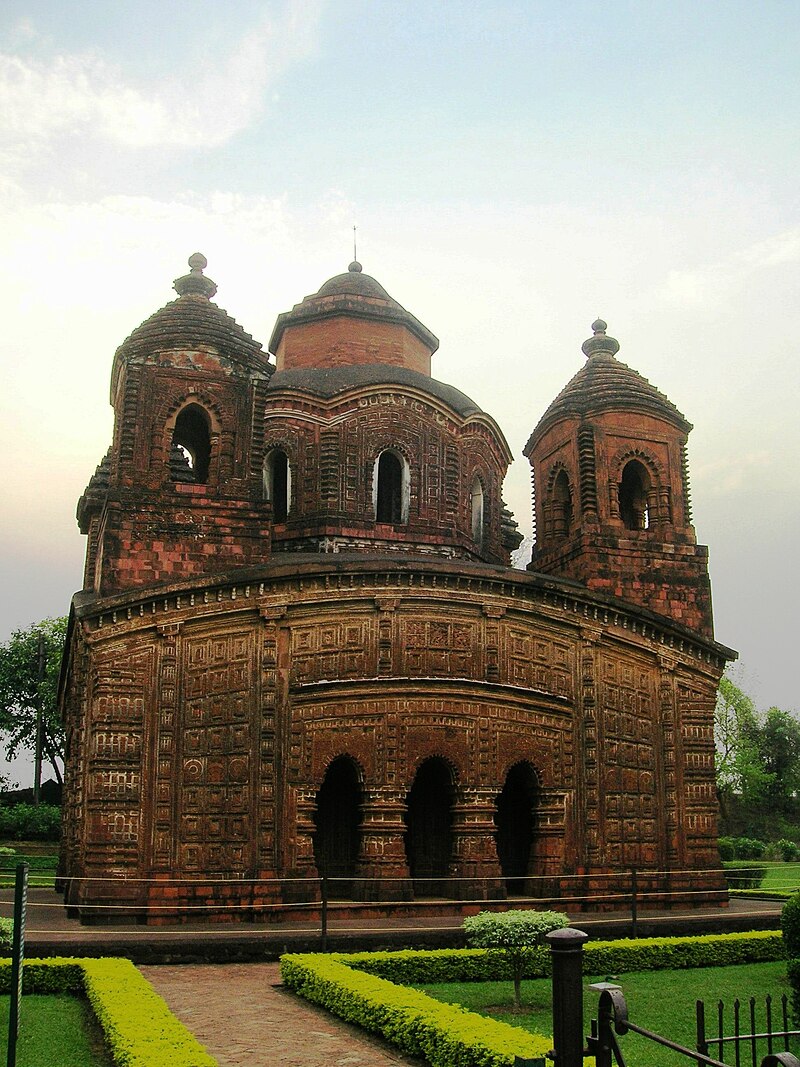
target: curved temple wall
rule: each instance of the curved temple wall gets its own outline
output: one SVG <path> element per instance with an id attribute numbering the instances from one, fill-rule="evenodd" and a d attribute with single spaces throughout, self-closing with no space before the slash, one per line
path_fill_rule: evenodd
<path id="1" fill-rule="evenodd" d="M 496 842 L 496 802 L 511 767 L 525 760 L 539 780 L 529 877 L 715 867 L 712 712 L 724 650 L 552 580 L 504 569 L 422 562 L 298 556 L 290 562 L 240 574 L 233 580 L 181 585 L 152 595 L 76 603 L 67 727 L 72 766 L 65 803 L 64 854 L 72 904 L 176 905 L 200 901 L 242 905 L 304 896 L 302 889 L 265 884 L 255 893 L 249 879 L 318 877 L 313 842 L 317 796 L 331 762 L 347 756 L 359 770 L 361 802 L 356 878 L 395 878 L 382 886 L 355 884 L 355 895 L 392 899 L 411 895 L 406 838 L 409 793 L 420 765 L 437 756 L 453 770 L 450 876 L 477 880 L 463 885 L 462 894 L 503 891 Z M 173 879 L 208 882 L 205 896 L 174 884 Z"/>

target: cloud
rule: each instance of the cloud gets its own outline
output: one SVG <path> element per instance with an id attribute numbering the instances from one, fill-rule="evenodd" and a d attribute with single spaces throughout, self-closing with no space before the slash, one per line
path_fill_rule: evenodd
<path id="1" fill-rule="evenodd" d="M 759 272 L 797 262 L 800 258 L 800 227 L 794 227 L 745 247 L 726 259 L 703 264 L 691 270 L 670 270 L 658 295 L 664 303 L 685 306 L 701 305 L 730 299 L 745 286 L 752 277 Z"/>
<path id="2" fill-rule="evenodd" d="M 127 71 L 96 52 L 53 55 L 43 59 L 22 54 L 0 54 L 0 139 L 7 161 L 19 166 L 30 150 L 62 137 L 87 137 L 132 149 L 213 147 L 224 143 L 260 116 L 271 89 L 290 66 L 314 53 L 321 4 L 316 0 L 290 0 L 279 17 L 265 16 L 216 65 L 198 72 L 189 69 L 151 86 L 140 84 Z"/>

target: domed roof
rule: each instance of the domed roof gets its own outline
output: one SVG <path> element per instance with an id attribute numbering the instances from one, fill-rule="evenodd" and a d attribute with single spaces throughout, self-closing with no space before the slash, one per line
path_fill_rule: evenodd
<path id="1" fill-rule="evenodd" d="M 383 365 L 357 365 L 326 368 L 295 368 L 276 371 L 269 382 L 269 392 L 284 389 L 296 390 L 327 399 L 355 389 L 373 385 L 411 387 L 426 393 L 443 402 L 464 418 L 483 413 L 481 408 L 465 394 L 454 387 L 408 368 Z"/>
<path id="2" fill-rule="evenodd" d="M 117 350 L 114 363 L 115 371 L 122 360 L 141 359 L 161 351 L 185 346 L 189 350 L 204 346 L 214 348 L 223 359 L 230 360 L 239 365 L 269 374 L 271 369 L 260 342 L 256 341 L 225 311 L 211 301 L 217 290 L 216 284 L 202 273 L 207 261 L 202 254 L 196 253 L 189 258 L 190 273 L 174 281 L 174 288 L 179 294 L 177 298 L 158 310 L 133 331 Z"/>
<path id="3" fill-rule="evenodd" d="M 286 327 L 303 324 L 331 316 L 344 315 L 358 318 L 379 319 L 403 325 L 418 337 L 433 353 L 439 348 L 439 341 L 428 328 L 390 296 L 381 284 L 373 277 L 364 273 L 361 264 L 355 260 L 350 264 L 347 272 L 333 277 L 326 281 L 316 293 L 307 296 L 290 311 L 279 315 L 269 343 L 270 351 L 276 352 Z"/>
<path id="4" fill-rule="evenodd" d="M 588 361 L 560 392 L 547 409 L 534 430 L 524 450 L 524 454 L 528 455 L 536 440 L 553 424 L 563 418 L 574 416 L 580 417 L 611 410 L 636 410 L 665 420 L 688 434 L 693 427 L 670 400 L 639 373 L 615 358 L 620 346 L 616 339 L 606 335 L 606 322 L 598 319 L 593 325 L 594 336 L 583 343 L 582 349 Z"/>

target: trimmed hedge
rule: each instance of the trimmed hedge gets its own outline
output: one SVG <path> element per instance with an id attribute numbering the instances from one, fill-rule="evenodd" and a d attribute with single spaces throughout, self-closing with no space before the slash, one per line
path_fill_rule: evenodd
<path id="1" fill-rule="evenodd" d="M 90 1003 L 103 1031 L 113 1062 L 120 1067 L 217 1067 L 217 1061 L 209 1055 L 196 1039 L 169 1010 L 166 1004 L 129 960 L 114 958 L 87 959 L 54 958 L 43 960 L 25 960 L 23 972 L 23 993 L 63 993 L 84 994 Z M 11 960 L 0 960 L 0 993 L 9 993 L 11 984 Z"/>
<path id="2" fill-rule="evenodd" d="M 725 965 L 752 962 L 768 962 L 786 958 L 781 933 L 775 930 L 712 935 L 589 942 L 583 948 L 584 974 L 592 974 Z M 512 975 L 510 964 L 497 954 L 485 949 L 444 949 L 424 951 L 369 952 L 339 955 L 334 957 L 352 968 L 399 983 L 422 984 L 499 980 L 509 979 Z M 541 946 L 531 950 L 523 971 L 526 978 L 546 977 L 551 973 L 549 948 Z"/>
<path id="3" fill-rule="evenodd" d="M 457 1006 L 441 1004 L 418 990 L 406 988 L 410 984 L 496 980 L 511 978 L 511 964 L 489 949 L 450 949 L 342 954 L 292 954 L 281 957 L 281 976 L 288 987 L 342 1018 L 380 1034 L 408 1054 L 426 1058 L 435 1067 L 461 1067 L 469 1063 L 481 1067 L 508 1067 L 516 1056 L 531 1058 L 545 1055 L 552 1043 L 549 1037 L 535 1035 L 477 1015 Z M 583 950 L 585 974 L 697 967 L 772 961 L 785 958 L 784 942 L 779 931 L 760 932 L 588 943 Z M 528 978 L 550 975 L 550 949 L 541 946 L 531 951 L 524 970 Z"/>
<path id="4" fill-rule="evenodd" d="M 725 876 L 729 887 L 737 889 L 754 889 L 760 887 L 763 882 L 767 872 L 767 868 L 756 861 L 736 860 L 734 861 L 723 861 L 722 865 L 724 869 Z"/>
<path id="5" fill-rule="evenodd" d="M 511 1025 L 485 1018 L 455 1005 L 443 1004 L 421 992 L 354 969 L 348 965 L 349 957 L 320 954 L 292 954 L 281 957 L 281 976 L 287 986 L 305 998 L 324 1007 L 341 1018 L 381 1035 L 406 1054 L 424 1058 L 434 1067 L 512 1067 L 516 1057 L 529 1058 L 544 1057 L 553 1044 L 550 1037 L 532 1034 Z"/>

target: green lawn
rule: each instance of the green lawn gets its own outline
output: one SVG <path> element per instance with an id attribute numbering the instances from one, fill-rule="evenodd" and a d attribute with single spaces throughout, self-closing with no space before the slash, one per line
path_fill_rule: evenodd
<path id="1" fill-rule="evenodd" d="M 768 869 L 761 888 L 767 890 L 791 890 L 800 889 L 800 862 L 785 863 L 781 861 L 763 861 L 763 865 Z"/>
<path id="2" fill-rule="evenodd" d="M 22 999 L 16 1063 L 21 1067 L 110 1067 L 111 1061 L 105 1050 L 99 1027 L 87 1003 L 79 997 L 66 994 L 58 995 L 30 994 Z M 0 995 L 0 1058 L 4 1063 L 8 1037 L 8 1020 L 10 997 Z"/>
<path id="3" fill-rule="evenodd" d="M 55 874 L 58 861 L 58 844 L 50 842 L 11 842 L 5 841 L 1 843 L 15 848 L 15 855 L 0 855 L 0 888 L 14 887 L 16 866 L 21 863 L 29 863 L 28 885 L 34 887 L 52 887 L 55 880 Z"/>
<path id="4" fill-rule="evenodd" d="M 764 997 L 770 993 L 776 1002 L 783 993 L 791 996 L 784 962 L 725 967 L 632 973 L 619 976 L 631 1021 L 689 1047 L 695 1046 L 695 1004 L 697 999 L 705 999 L 708 1027 L 716 1017 L 716 1004 L 720 999 L 731 1006 L 728 1018 L 732 1021 L 732 1004 L 737 997 L 746 1001 L 753 995 L 757 1001 L 757 1027 L 763 1029 Z M 511 1011 L 513 991 L 511 982 L 470 983 L 417 986 L 433 997 L 541 1034 L 552 1034 L 551 979 L 523 981 L 522 994 L 525 1013 L 515 1016 Z M 674 1067 L 690 1061 L 637 1035 L 631 1033 L 618 1039 L 627 1062 L 635 1067 Z M 585 1007 L 584 1034 L 588 1034 L 590 1021 L 596 1014 L 598 994 L 587 990 L 588 983 L 605 979 L 604 975 L 585 978 Z M 733 1049 L 727 1049 L 725 1060 L 734 1062 Z M 768 1051 L 759 1045 L 758 1062 Z M 778 1004 L 773 1004 L 773 1021 L 778 1017 Z M 800 1043 L 796 1039 L 791 1050 L 798 1054 Z M 732 1023 L 724 1031 L 732 1033 Z"/>

